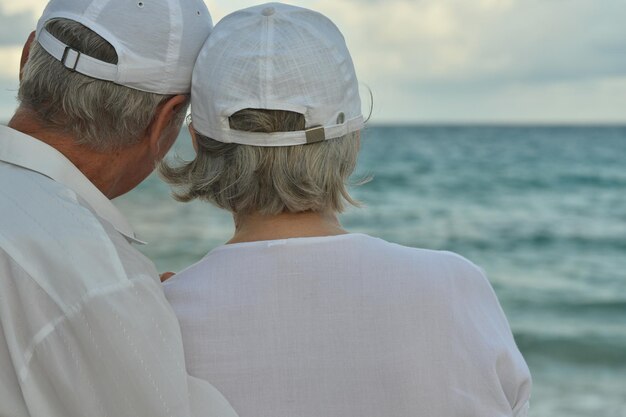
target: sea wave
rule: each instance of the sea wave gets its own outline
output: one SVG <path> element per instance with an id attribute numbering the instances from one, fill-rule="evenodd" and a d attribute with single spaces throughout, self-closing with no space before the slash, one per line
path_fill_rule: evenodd
<path id="1" fill-rule="evenodd" d="M 548 231 L 537 231 L 529 233 L 509 231 L 505 232 L 496 232 L 487 234 L 483 237 L 450 236 L 446 243 L 450 246 L 454 246 L 461 245 L 465 247 L 471 247 L 484 250 L 494 249 L 510 251 L 530 247 L 536 250 L 543 249 L 553 246 L 561 246 L 580 249 L 591 248 L 595 250 L 601 250 L 622 251 L 626 250 L 626 237 L 622 235 L 610 236 L 612 235 L 577 235 L 565 234 Z"/>
<path id="2" fill-rule="evenodd" d="M 548 359 L 554 362 L 563 362 L 581 365 L 603 365 L 613 367 L 626 367 L 626 337 L 593 335 L 593 334 L 572 336 L 543 334 L 526 332 L 516 332 L 515 338 L 519 348 L 527 359 Z"/>

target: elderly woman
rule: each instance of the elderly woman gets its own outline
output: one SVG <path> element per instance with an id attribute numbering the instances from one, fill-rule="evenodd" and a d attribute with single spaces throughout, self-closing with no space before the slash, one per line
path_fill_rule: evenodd
<path id="1" fill-rule="evenodd" d="M 269 4 L 236 12 L 219 23 L 203 50 L 194 70 L 192 137 L 198 154 L 195 160 L 180 167 L 160 167 L 165 178 L 176 187 L 179 201 L 204 200 L 233 213 L 236 229 L 233 239 L 166 283 L 166 292 L 182 326 L 188 369 L 192 375 L 209 380 L 227 397 L 241 417 L 490 417 L 527 415 L 531 378 L 491 286 L 479 268 L 457 254 L 403 247 L 368 235 L 348 233 L 337 218 L 347 204 L 356 205 L 345 186 L 356 164 L 363 121 L 356 74 L 342 35 L 330 20 L 315 12 L 282 4 Z"/>

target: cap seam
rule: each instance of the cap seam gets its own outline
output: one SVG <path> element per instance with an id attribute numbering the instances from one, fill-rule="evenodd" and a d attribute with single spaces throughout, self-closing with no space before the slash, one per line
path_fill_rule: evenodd
<path id="1" fill-rule="evenodd" d="M 100 14 L 104 8 L 110 1 L 96 1 L 94 0 L 85 10 L 83 14 L 87 19 L 91 19 L 95 22 Z"/>
<path id="2" fill-rule="evenodd" d="M 268 88 L 270 77 L 269 79 L 270 70 L 269 72 L 270 40 L 270 17 L 265 16 L 263 20 L 263 27 L 264 33 L 262 49 L 263 57 L 259 70 L 259 78 L 261 85 L 261 95 L 260 100 L 263 104 L 263 107 L 266 108 L 268 102 L 267 98 L 269 94 L 269 86 Z"/>
<path id="3" fill-rule="evenodd" d="M 170 27 L 168 43 L 168 47 L 166 53 L 166 79 L 169 80 L 175 78 L 174 75 L 176 71 L 176 65 L 178 62 L 176 51 L 180 51 L 182 40 L 182 36 L 177 40 L 174 34 L 178 33 L 182 33 L 182 20 L 183 22 L 182 8 L 180 2 L 173 0 L 169 0 L 168 4 L 170 7 Z M 169 85 L 170 81 L 166 81 L 165 84 Z"/>

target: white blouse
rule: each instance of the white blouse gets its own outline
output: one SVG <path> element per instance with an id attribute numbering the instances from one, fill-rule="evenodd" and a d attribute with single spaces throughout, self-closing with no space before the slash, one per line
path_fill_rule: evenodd
<path id="1" fill-rule="evenodd" d="M 480 269 L 457 254 L 402 247 L 360 233 L 334 237 L 296 239 L 228 245 L 214 250 L 205 259 L 165 283 L 166 295 L 172 304 L 181 324 L 188 369 L 192 375 L 209 380 L 227 397 L 241 417 L 480 417 L 523 416 L 527 414 L 531 385 L 529 370 L 515 343 L 508 324 L 492 288 Z"/>
<path id="2" fill-rule="evenodd" d="M 38 140 L 0 125 L 0 417 L 236 417 L 228 403 L 211 385 L 186 374 L 179 324 L 164 295 L 155 266 L 129 243 L 137 241 L 130 226 L 109 200 L 61 154 Z"/>

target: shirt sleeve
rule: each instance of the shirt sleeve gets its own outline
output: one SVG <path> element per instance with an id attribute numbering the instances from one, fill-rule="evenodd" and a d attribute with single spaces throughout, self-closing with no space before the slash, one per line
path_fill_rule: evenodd
<path id="1" fill-rule="evenodd" d="M 149 417 L 236 417 L 235 413 L 221 394 L 208 383 L 190 377 L 186 372 L 180 330 L 177 321 L 158 284 L 146 276 L 108 287 L 99 288 L 57 317 L 50 317 L 50 321 L 39 329 L 28 343 L 16 345 L 12 343 L 14 362 L 24 400 L 31 417 Z M 29 320 L 34 311 L 48 310 L 54 315 L 54 309 L 23 299 L 33 291 L 17 291 L 16 298 L 12 300 L 13 312 L 3 315 L 4 328 L 27 327 L 42 320 Z M 16 319 L 15 327 L 7 322 Z"/>
<path id="2" fill-rule="evenodd" d="M 510 326 L 494 290 L 482 269 L 456 254 L 450 254 L 449 260 L 455 272 L 450 287 L 450 295 L 453 302 L 452 310 L 455 318 L 454 334 L 452 337 L 458 345 L 465 348 L 459 353 L 460 361 L 467 370 L 466 374 L 474 379 L 472 391 L 482 392 L 483 398 L 494 398 L 494 408 L 504 405 L 495 398 L 501 398 L 507 405 L 507 414 L 516 417 L 526 417 L 528 413 L 532 382 L 529 369 L 515 342 Z M 489 391 L 483 387 L 492 387 Z M 468 379 L 468 386 L 473 381 Z M 482 380 L 482 384 L 475 383 Z"/>

